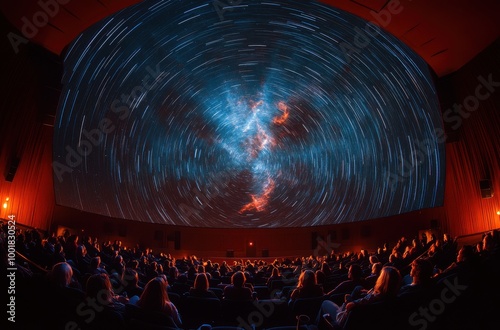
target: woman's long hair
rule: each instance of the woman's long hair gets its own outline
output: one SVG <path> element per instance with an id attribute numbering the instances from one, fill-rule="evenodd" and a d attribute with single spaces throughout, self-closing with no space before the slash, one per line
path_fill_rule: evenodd
<path id="1" fill-rule="evenodd" d="M 299 288 L 305 288 L 312 287 L 317 284 L 316 279 L 316 277 L 314 271 L 308 269 L 304 271 L 300 274 L 297 286 Z"/>
<path id="2" fill-rule="evenodd" d="M 400 273 L 397 268 L 391 266 L 383 267 L 374 287 L 374 292 L 378 294 L 388 298 L 392 298 L 396 297 L 399 291 L 401 282 L 401 277 Z"/>
<path id="3" fill-rule="evenodd" d="M 208 278 L 205 273 L 200 273 L 196 275 L 193 288 L 201 291 L 207 291 L 209 287 L 209 283 Z"/>
<path id="4" fill-rule="evenodd" d="M 107 274 L 101 273 L 103 274 L 95 274 L 90 276 L 87 281 L 86 286 L 86 296 L 92 298 L 97 298 L 101 302 L 105 301 L 109 305 L 113 303 L 113 297 L 114 295 L 111 282 Z"/>
<path id="5" fill-rule="evenodd" d="M 137 303 L 139 307 L 148 309 L 149 310 L 159 311 L 163 312 L 167 308 L 169 309 L 168 303 L 170 302 L 167 292 L 167 283 L 163 277 L 157 277 L 150 280 L 146 285 L 143 292 L 140 297 Z"/>

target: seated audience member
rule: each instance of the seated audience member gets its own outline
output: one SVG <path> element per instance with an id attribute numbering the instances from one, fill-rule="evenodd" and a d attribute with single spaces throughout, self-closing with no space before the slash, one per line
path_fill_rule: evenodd
<path id="1" fill-rule="evenodd" d="M 322 288 L 325 284 L 326 280 L 326 276 L 321 269 L 317 269 L 315 273 L 317 282 L 317 284 L 321 286 Z"/>
<path id="2" fill-rule="evenodd" d="M 169 299 L 167 291 L 167 283 L 163 277 L 157 277 L 150 280 L 146 285 L 142 294 L 135 304 L 139 307 L 146 309 L 149 311 L 154 311 L 159 312 L 171 317 L 177 326 L 181 328 L 182 324 L 180 315 L 176 307 Z"/>
<path id="3" fill-rule="evenodd" d="M 383 267 L 381 262 L 377 262 L 372 264 L 371 273 L 368 277 L 365 278 L 366 285 L 366 289 L 372 289 L 374 286 L 380 274 L 382 267 Z"/>
<path id="4" fill-rule="evenodd" d="M 55 288 L 73 288 L 78 287 L 78 283 L 73 280 L 73 269 L 67 262 L 61 262 L 54 265 L 52 269 L 48 274 L 49 280 L 50 285 Z"/>
<path id="5" fill-rule="evenodd" d="M 271 273 L 271 276 L 267 279 L 266 284 L 270 291 L 271 290 L 273 289 L 273 281 L 282 281 L 283 280 L 283 276 L 281 275 L 278 267 L 273 266 Z M 282 283 L 280 287 L 284 285 Z M 280 282 L 276 282 L 278 283 Z"/>
<path id="6" fill-rule="evenodd" d="M 438 279 L 452 274 L 456 274 L 462 276 L 465 280 L 472 276 L 475 271 L 476 265 L 477 267 L 478 257 L 474 251 L 474 248 L 470 245 L 464 245 L 457 253 L 456 261 L 451 264 L 445 269 L 434 276 Z"/>
<path id="7" fill-rule="evenodd" d="M 88 254 L 90 258 L 97 256 L 99 254 L 99 250 L 97 242 L 97 238 L 95 238 L 95 243 L 91 236 L 89 236 L 85 239 L 84 244 L 87 250 L 87 254 Z"/>
<path id="8" fill-rule="evenodd" d="M 348 268 L 345 261 L 342 261 L 338 263 L 338 268 L 332 271 L 332 274 L 338 276 L 342 276 L 348 273 Z"/>
<path id="9" fill-rule="evenodd" d="M 128 299 L 124 297 L 115 295 L 108 275 L 103 273 L 91 275 L 88 279 L 86 285 L 86 301 L 92 301 L 97 305 L 96 312 L 93 318 L 90 314 L 84 322 L 87 325 L 88 329 L 123 329 L 125 325 L 124 319 L 125 307 L 124 303 L 128 303 Z"/>
<path id="10" fill-rule="evenodd" d="M 78 242 L 79 238 L 78 235 L 71 235 L 69 236 L 68 236 L 65 242 L 64 250 L 65 250 L 66 259 L 69 261 L 71 260 L 75 266 L 77 263 L 76 253 L 78 246 Z"/>
<path id="11" fill-rule="evenodd" d="M 188 282 L 188 277 L 184 274 L 182 274 L 178 276 L 176 281 L 171 285 L 170 290 L 172 292 L 182 295 L 189 291 L 191 287 L 187 282 Z"/>
<path id="12" fill-rule="evenodd" d="M 217 284 L 221 282 L 221 275 L 219 271 L 217 270 L 216 270 L 211 273 L 212 275 L 212 279 L 217 282 Z"/>
<path id="13" fill-rule="evenodd" d="M 125 267 L 125 263 L 122 255 L 118 255 L 114 257 L 111 267 L 112 271 L 117 273 L 119 277 L 122 277 Z"/>
<path id="14" fill-rule="evenodd" d="M 139 276 L 137 272 L 133 269 L 131 268 L 125 268 L 121 281 L 123 286 L 123 291 L 127 292 L 127 296 L 129 297 L 133 297 L 135 296 L 140 297 L 144 289 L 139 284 Z"/>
<path id="15" fill-rule="evenodd" d="M 244 273 L 241 271 L 236 271 L 231 277 L 231 284 L 226 286 L 224 289 L 224 299 L 231 300 L 253 300 L 253 293 L 251 289 L 245 286 L 246 280 Z"/>
<path id="16" fill-rule="evenodd" d="M 77 247 L 76 254 L 76 259 L 75 259 L 78 270 L 79 270 L 81 274 L 89 272 L 91 260 L 92 259 L 88 254 L 85 245 L 81 244 L 80 243 Z"/>
<path id="17" fill-rule="evenodd" d="M 401 259 L 399 256 L 399 253 L 395 252 L 396 253 L 392 253 L 389 255 L 388 262 L 382 265 L 385 267 L 386 266 L 391 266 L 395 267 L 399 270 L 401 267 L 402 260 Z"/>
<path id="18" fill-rule="evenodd" d="M 290 301 L 293 301 L 297 299 L 304 298 L 308 298 L 319 297 L 324 295 L 323 288 L 317 284 L 316 276 L 314 271 L 310 270 L 305 270 L 300 274 L 297 286 L 292 292 L 290 296 Z"/>
<path id="19" fill-rule="evenodd" d="M 167 278 L 168 278 L 169 283 L 174 284 L 177 279 L 177 278 L 179 275 L 179 271 L 177 267 L 175 266 L 171 266 L 168 270 Z"/>
<path id="20" fill-rule="evenodd" d="M 318 315 L 317 324 L 326 315 L 327 321 L 335 327 L 343 327 L 349 311 L 350 311 L 358 305 L 360 305 L 377 302 L 395 300 L 400 289 L 401 276 L 397 268 L 390 266 L 384 266 L 381 271 L 380 275 L 373 289 L 369 291 L 364 297 L 351 301 L 347 301 L 340 307 L 330 300 L 326 300 L 323 302 Z"/>
<path id="21" fill-rule="evenodd" d="M 244 286 L 245 286 L 251 290 L 251 292 L 255 292 L 254 287 L 251 281 L 253 280 L 251 276 L 248 272 L 244 271 L 243 273 L 245 277 L 245 282 Z"/>
<path id="22" fill-rule="evenodd" d="M 158 264 L 156 261 L 152 261 L 146 266 L 145 271 L 146 281 L 148 281 L 159 276 L 160 274 L 160 272 L 158 270 Z"/>
<path id="23" fill-rule="evenodd" d="M 381 261 L 379 259 L 376 255 L 371 255 L 369 258 L 370 265 L 372 265 Z"/>
<path id="24" fill-rule="evenodd" d="M 101 259 L 99 256 L 95 256 L 97 257 L 92 258 L 90 262 L 90 273 L 94 275 L 95 274 L 108 274 L 108 272 L 102 267 L 101 263 Z"/>
<path id="25" fill-rule="evenodd" d="M 192 266 L 188 269 L 187 274 L 188 281 L 189 280 L 193 280 L 193 282 L 196 276 L 197 272 L 196 267 Z"/>
<path id="26" fill-rule="evenodd" d="M 208 273 L 212 273 L 215 269 L 214 270 L 214 266 L 211 261 L 212 260 L 207 260 L 205 267 L 205 272 Z"/>
<path id="27" fill-rule="evenodd" d="M 301 258 L 297 258 L 294 264 L 295 266 L 292 273 L 294 277 L 298 276 L 302 273 L 303 269 L 303 265 L 301 260 L 299 259 Z"/>
<path id="28" fill-rule="evenodd" d="M 127 267 L 128 268 L 130 268 L 136 271 L 140 270 L 139 269 L 139 261 L 137 259 L 133 259 L 129 261 L 128 260 Z"/>
<path id="29" fill-rule="evenodd" d="M 230 270 L 229 266 L 228 266 L 226 261 L 223 261 L 221 265 L 220 266 L 219 271 L 221 276 L 226 276 L 227 274 Z"/>
<path id="30" fill-rule="evenodd" d="M 41 288 L 44 297 L 42 308 L 44 312 L 42 314 L 46 319 L 42 320 L 45 325 L 54 327 L 63 326 L 66 321 L 77 320 L 76 309 L 83 302 L 85 295 L 73 279 L 73 271 L 71 266 L 65 262 L 61 262 L 54 265 L 48 275 L 48 286 Z"/>
<path id="31" fill-rule="evenodd" d="M 209 281 L 207 275 L 204 273 L 199 273 L 196 277 L 194 282 L 194 286 L 189 290 L 189 296 L 203 298 L 217 298 L 217 297 L 214 292 L 208 290 L 209 286 Z"/>
<path id="32" fill-rule="evenodd" d="M 492 233 L 486 233 L 483 238 L 482 241 L 482 246 L 481 257 L 485 258 L 489 256 L 495 249 L 496 248 L 496 244 Z"/>
<path id="33" fill-rule="evenodd" d="M 427 254 L 431 262 L 435 267 L 439 269 L 443 269 L 447 267 L 453 260 L 453 258 L 450 260 L 447 255 L 443 248 L 443 241 L 440 239 L 436 239 L 434 243 L 430 247 Z"/>
<path id="34" fill-rule="evenodd" d="M 327 262 L 323 262 L 321 267 L 321 271 L 324 273 L 325 277 L 326 278 L 327 278 L 332 275 L 332 271 L 328 263 Z"/>
<path id="35" fill-rule="evenodd" d="M 366 283 L 363 277 L 363 273 L 361 267 L 357 264 L 352 264 L 349 268 L 348 275 L 348 280 L 344 281 L 337 285 L 334 289 L 327 293 L 327 295 L 339 294 L 346 293 L 351 293 L 355 287 L 360 286 L 366 289 Z"/>
<path id="36" fill-rule="evenodd" d="M 482 255 L 483 249 L 483 244 L 482 242 L 478 242 L 475 247 L 475 251 L 478 255 Z"/>
<path id="37" fill-rule="evenodd" d="M 164 267 L 162 263 L 158 263 L 157 266 L 157 271 L 159 275 L 159 276 L 164 275 L 166 276 L 164 277 L 168 277 L 165 275 L 168 274 L 164 271 Z"/>
<path id="38" fill-rule="evenodd" d="M 64 262 L 66 262 L 65 254 L 64 252 L 63 245 L 60 243 L 56 243 L 54 246 L 53 260 L 53 264 L 52 266 L 57 263 Z"/>
<path id="39" fill-rule="evenodd" d="M 412 261 L 411 266 L 410 275 L 412 279 L 412 283 L 405 285 L 400 289 L 399 294 L 400 295 L 415 293 L 420 293 L 425 294 L 432 286 L 433 266 L 429 260 L 423 258 L 419 258 Z"/>

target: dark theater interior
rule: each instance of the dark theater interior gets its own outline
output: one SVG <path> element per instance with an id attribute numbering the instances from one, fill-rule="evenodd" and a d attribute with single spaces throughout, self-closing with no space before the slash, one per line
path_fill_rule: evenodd
<path id="1" fill-rule="evenodd" d="M 0 242 L 5 286 L 3 323 L 8 329 L 313 330 L 363 329 L 496 329 L 500 321 L 500 184 L 500 2 L 493 0 L 476 1 L 386 0 L 141 0 L 21 0 L 1 2 L 2 58 L 0 129 Z"/>

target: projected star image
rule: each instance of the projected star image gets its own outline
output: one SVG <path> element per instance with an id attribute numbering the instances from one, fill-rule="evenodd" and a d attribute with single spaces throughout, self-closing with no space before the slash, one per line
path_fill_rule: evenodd
<path id="1" fill-rule="evenodd" d="M 54 185 L 58 204 L 109 216 L 146 222 L 186 226 L 259 228 L 316 226 L 373 219 L 441 205 L 444 187 L 444 146 L 437 133 L 442 125 L 438 101 L 428 65 L 403 43 L 376 26 L 353 15 L 315 1 L 242 1 L 222 6 L 216 1 L 145 1 L 121 11 L 92 26 L 75 39 L 65 52 L 63 86 L 54 133 Z M 362 47 L 355 42 L 361 30 L 365 37 Z"/>

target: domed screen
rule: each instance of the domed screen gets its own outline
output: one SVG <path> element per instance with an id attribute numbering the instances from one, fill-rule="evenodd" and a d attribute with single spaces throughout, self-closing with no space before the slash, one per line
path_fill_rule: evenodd
<path id="1" fill-rule="evenodd" d="M 383 217 L 442 205 L 444 185 L 444 140 L 439 105 L 428 65 L 407 46 L 375 24 L 319 2 L 309 1 L 284 1 L 217 0 L 213 1 L 145 1 L 116 13 L 86 30 L 68 47 L 64 62 L 63 89 L 55 125 L 53 169 L 57 204 L 109 216 L 146 222 L 185 226 L 258 228 L 315 226 L 351 222 Z"/>

